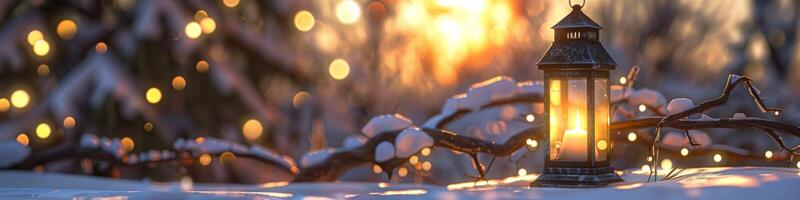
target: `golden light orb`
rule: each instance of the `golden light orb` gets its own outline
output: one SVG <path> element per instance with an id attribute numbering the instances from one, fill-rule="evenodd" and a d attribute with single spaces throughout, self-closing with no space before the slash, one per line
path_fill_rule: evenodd
<path id="1" fill-rule="evenodd" d="M 35 131 L 36 136 L 41 139 L 45 139 L 49 137 L 51 133 L 51 129 L 49 125 L 45 123 L 41 123 L 36 126 Z"/>
<path id="2" fill-rule="evenodd" d="M 195 66 L 197 71 L 202 73 L 208 71 L 209 67 L 209 66 L 208 62 L 204 60 L 201 60 L 197 62 L 196 66 Z"/>
<path id="3" fill-rule="evenodd" d="M 150 122 L 146 122 L 143 127 L 146 132 L 148 132 L 152 131 L 154 127 L 152 123 Z"/>
<path id="4" fill-rule="evenodd" d="M 527 147 L 530 149 L 528 150 L 533 150 L 537 148 L 538 146 L 538 141 L 533 139 L 527 139 L 526 141 Z"/>
<path id="5" fill-rule="evenodd" d="M 382 172 L 382 169 L 379 165 L 375 164 L 374 164 L 372 168 L 373 173 L 378 174 Z"/>
<path id="6" fill-rule="evenodd" d="M 719 154 L 715 154 L 713 157 L 714 162 L 718 163 L 722 161 L 722 156 Z"/>
<path id="7" fill-rule="evenodd" d="M 490 30 L 492 44 L 493 43 L 496 45 L 501 45 L 505 44 L 508 39 L 509 32 L 508 31 L 506 27 L 501 25 L 498 25 Z"/>
<path id="8" fill-rule="evenodd" d="M 429 156 L 431 152 L 431 149 L 427 147 L 425 148 L 423 148 L 420 153 L 421 153 L 421 155 L 425 156 Z"/>
<path id="9" fill-rule="evenodd" d="M 644 104 L 640 104 L 638 107 L 638 110 L 641 112 L 645 112 L 647 108 Z"/>
<path id="10" fill-rule="evenodd" d="M 8 99 L 4 98 L 0 98 L 0 112 L 6 112 L 10 109 L 11 105 L 11 104 Z"/>
<path id="11" fill-rule="evenodd" d="M 208 17 L 208 13 L 204 10 L 199 10 L 195 13 L 194 17 L 195 21 L 201 21 L 203 19 Z"/>
<path id="12" fill-rule="evenodd" d="M 212 158 L 209 154 L 203 153 L 205 154 L 201 154 L 198 159 L 199 163 L 203 166 L 207 166 L 211 164 L 212 160 Z"/>
<path id="13" fill-rule="evenodd" d="M 186 86 L 186 80 L 181 76 L 175 76 L 172 81 L 172 87 L 176 90 L 183 90 Z"/>
<path id="14" fill-rule="evenodd" d="M 652 162 L 653 161 L 653 157 L 651 156 L 649 156 L 645 159 L 649 162 Z"/>
<path id="15" fill-rule="evenodd" d="M 162 94 L 158 88 L 152 87 L 147 90 L 145 95 L 146 97 L 146 99 L 149 103 L 154 104 L 158 103 L 161 99 L 162 98 Z"/>
<path id="16" fill-rule="evenodd" d="M 38 75 L 43 77 L 49 75 L 50 71 L 49 66 L 45 64 L 42 64 L 37 67 L 37 73 Z"/>
<path id="17" fill-rule="evenodd" d="M 619 79 L 619 83 L 624 85 L 625 84 L 627 83 L 627 78 L 625 76 L 621 76 Z"/>
<path id="18" fill-rule="evenodd" d="M 627 139 L 631 142 L 635 142 L 637 139 L 637 134 L 635 132 L 631 132 L 627 135 Z"/>
<path id="19" fill-rule="evenodd" d="M 336 15 L 338 20 L 344 24 L 352 24 L 358 21 L 361 15 L 361 9 L 359 5 L 355 1 L 351 0 L 344 0 L 339 2 L 336 6 Z"/>
<path id="20" fill-rule="evenodd" d="M 25 146 L 27 146 L 28 145 L 30 141 L 28 136 L 26 134 L 22 133 L 21 133 L 16 137 L 16 141 L 21 144 Z"/>
<path id="21" fill-rule="evenodd" d="M 104 42 L 98 42 L 95 46 L 95 51 L 98 53 L 103 54 L 107 52 L 108 51 L 108 47 L 106 43 Z"/>
<path id="22" fill-rule="evenodd" d="M 661 169 L 667 170 L 671 170 L 673 167 L 673 162 L 669 159 L 664 159 L 663 161 L 662 159 L 661 165 L 660 163 Z"/>
<path id="23" fill-rule="evenodd" d="M 526 176 L 527 174 L 527 170 L 523 168 L 520 168 L 518 171 L 518 176 Z"/>
<path id="24" fill-rule="evenodd" d="M 416 164 L 419 162 L 419 157 L 415 155 L 413 157 L 412 155 L 409 159 L 409 164 L 415 165 Z"/>
<path id="25" fill-rule="evenodd" d="M 346 78 L 349 74 L 350 70 L 350 67 L 348 63 L 344 60 L 340 58 L 332 61 L 329 66 L 329 72 L 330 76 L 337 80 L 342 80 Z"/>
<path id="26" fill-rule="evenodd" d="M 35 42 L 33 46 L 33 52 L 38 56 L 44 56 L 48 54 L 50 50 L 50 46 L 48 42 L 44 40 L 39 40 Z"/>
<path id="27" fill-rule="evenodd" d="M 200 22 L 201 28 L 203 33 L 208 34 L 209 34 L 213 33 L 216 28 L 216 24 L 214 20 L 212 18 L 208 17 L 201 19 Z"/>
<path id="28" fill-rule="evenodd" d="M 528 114 L 527 116 L 526 114 L 525 120 L 530 123 L 531 123 L 535 121 L 535 116 L 532 114 Z"/>
<path id="29" fill-rule="evenodd" d="M 422 163 L 422 169 L 425 171 L 429 171 L 432 167 L 432 163 L 430 161 L 426 161 Z"/>
<path id="30" fill-rule="evenodd" d="M 605 140 L 599 140 L 596 145 L 598 150 L 602 150 L 601 151 L 607 150 L 608 146 L 608 142 Z"/>
<path id="31" fill-rule="evenodd" d="M 766 150 L 764 154 L 767 159 L 772 159 L 773 155 L 773 152 L 770 150 Z"/>
<path id="32" fill-rule="evenodd" d="M 57 26 L 56 31 L 57 35 L 63 39 L 67 39 L 68 40 L 74 38 L 78 30 L 78 27 L 74 20 L 68 19 L 64 19 L 59 22 Z"/>
<path id="33" fill-rule="evenodd" d="M 237 6 L 240 2 L 240 0 L 223 0 L 223 4 L 228 7 L 231 8 L 233 8 Z"/>
<path id="34" fill-rule="evenodd" d="M 311 30 L 313 27 L 315 23 L 315 21 L 314 17 L 309 11 L 305 10 L 302 10 L 295 14 L 294 19 L 294 24 L 297 29 L 302 32 L 306 32 Z"/>
<path id="35" fill-rule="evenodd" d="M 406 177 L 408 175 L 408 171 L 407 168 L 403 167 L 400 167 L 397 172 L 398 176 L 402 177 Z"/>
<path id="36" fill-rule="evenodd" d="M 200 24 L 194 21 L 189 23 L 185 26 L 185 32 L 186 36 L 192 39 L 196 39 L 197 38 L 201 35 L 202 31 L 202 28 Z"/>
<path id="37" fill-rule="evenodd" d="M 36 42 L 44 39 L 43 33 L 38 30 L 34 29 L 35 30 L 30 31 L 28 35 L 27 36 L 27 40 L 30 45 L 35 45 Z"/>
<path id="38" fill-rule="evenodd" d="M 73 128 L 76 124 L 76 120 L 71 116 L 66 116 L 63 121 L 63 126 L 68 129 L 69 129 Z"/>
<path id="39" fill-rule="evenodd" d="M 242 128 L 242 132 L 245 138 L 249 140 L 253 140 L 257 139 L 262 135 L 263 131 L 263 127 L 261 123 L 257 120 L 253 119 L 248 119 L 244 124 Z"/>
<path id="40" fill-rule="evenodd" d="M 122 146 L 123 149 L 127 152 L 129 152 L 133 150 L 135 146 L 134 140 L 129 137 L 123 137 L 120 142 Z"/>
<path id="41" fill-rule="evenodd" d="M 234 153 L 227 151 L 225 152 L 223 152 L 220 156 L 220 162 L 227 163 L 229 163 L 235 161 L 236 157 Z"/>
<path id="42" fill-rule="evenodd" d="M 797 168 L 800 168 L 800 161 L 798 161 L 796 165 Z"/>
<path id="43" fill-rule="evenodd" d="M 23 108 L 27 106 L 30 102 L 30 97 L 28 93 L 24 90 L 19 89 L 21 90 L 16 90 L 11 94 L 10 99 L 11 105 L 16 108 Z"/>
<path id="44" fill-rule="evenodd" d="M 682 148 L 680 151 L 680 154 L 685 157 L 685 156 L 689 156 L 687 155 L 691 152 L 686 148 Z"/>
<path id="45" fill-rule="evenodd" d="M 294 107 L 297 108 L 298 108 L 306 103 L 311 97 L 310 93 L 309 93 L 305 91 L 301 91 L 297 93 L 296 93 L 293 98 L 292 101 Z"/>

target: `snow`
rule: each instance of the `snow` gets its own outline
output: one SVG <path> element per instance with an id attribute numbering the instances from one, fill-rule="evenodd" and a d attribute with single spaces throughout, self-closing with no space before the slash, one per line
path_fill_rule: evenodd
<path id="1" fill-rule="evenodd" d="M 401 130 L 413 125 L 410 119 L 400 114 L 393 114 L 389 115 L 382 115 L 371 118 L 369 122 L 362 128 L 362 132 L 370 138 L 384 132 Z"/>
<path id="2" fill-rule="evenodd" d="M 96 135 L 87 133 L 82 135 L 80 141 L 80 146 L 84 148 L 97 148 L 99 145 L 99 139 Z"/>
<path id="3" fill-rule="evenodd" d="M 303 167 L 307 167 L 315 165 L 320 163 L 327 159 L 330 155 L 336 152 L 336 150 L 332 148 L 328 148 L 320 150 L 309 152 L 304 155 L 301 159 L 301 166 Z"/>
<path id="4" fill-rule="evenodd" d="M 675 178 L 669 180 L 656 182 L 646 182 L 648 174 L 640 170 L 626 170 L 622 176 L 625 182 L 616 183 L 603 188 L 585 189 L 553 188 L 532 188 L 527 185 L 537 178 L 537 174 L 530 173 L 524 176 L 515 176 L 478 182 L 455 183 L 445 186 L 423 184 L 346 182 L 324 183 L 296 183 L 278 182 L 255 185 L 238 185 L 194 183 L 182 189 L 180 182 L 155 183 L 147 181 L 121 180 L 75 175 L 47 173 L 41 174 L 18 171 L 0 171 L 0 180 L 15 180 L 13 181 L 0 181 L 0 199 L 40 198 L 45 199 L 346 199 L 540 199 L 584 199 L 588 197 L 599 200 L 612 199 L 725 199 L 733 200 L 744 199 L 790 199 L 800 195 L 800 169 L 792 168 L 762 167 L 711 167 L 709 168 L 689 168 Z M 663 177 L 668 171 L 659 171 L 659 176 Z"/>
<path id="5" fill-rule="evenodd" d="M 404 130 L 397 136 L 395 141 L 396 149 L 395 156 L 401 158 L 405 158 L 410 156 L 418 152 L 423 148 L 433 146 L 434 142 L 432 138 L 424 132 L 418 128 L 412 127 Z"/>
<path id="6" fill-rule="evenodd" d="M 526 82 L 521 82 L 517 83 L 517 95 L 533 95 L 537 94 L 543 96 L 544 92 L 544 87 L 543 82 L 539 81 L 534 82 L 532 81 L 524 81 Z"/>
<path id="7" fill-rule="evenodd" d="M 467 98 L 467 94 L 461 93 L 463 94 L 458 94 L 453 96 L 447 100 L 442 108 L 440 115 L 448 116 L 454 114 L 459 110 L 467 108 L 464 104 L 465 99 Z"/>
<path id="8" fill-rule="evenodd" d="M 630 97 L 632 93 L 633 93 L 631 88 L 626 88 L 625 86 L 621 85 L 613 85 L 610 87 L 611 101 L 612 102 L 618 102 Z"/>
<path id="9" fill-rule="evenodd" d="M 671 100 L 667 107 L 668 113 L 673 114 L 683 112 L 692 108 L 695 107 L 695 106 L 692 100 L 685 98 L 677 98 L 672 100 Z"/>
<path id="10" fill-rule="evenodd" d="M 15 140 L 4 140 L 0 142 L 0 152 L 3 152 L 3 156 L 0 156 L 0 167 L 5 168 L 21 162 L 25 160 L 31 153 L 31 149 L 27 146 L 20 143 Z M 1 180 L 11 180 L 9 179 L 0 179 Z"/>
<path id="11" fill-rule="evenodd" d="M 283 165 L 293 171 L 297 170 L 297 167 L 294 161 L 291 157 L 287 156 L 283 156 L 269 149 L 262 147 L 258 145 L 252 145 L 249 149 L 249 153 L 255 156 L 257 156 L 263 159 L 267 160 L 271 160 Z"/>
<path id="12" fill-rule="evenodd" d="M 681 149 L 690 145 L 690 143 L 684 132 L 668 132 L 663 136 L 662 140 L 662 147 L 668 149 L 676 151 Z M 703 131 L 697 130 L 688 130 L 689 134 L 694 142 L 699 145 L 698 148 L 705 148 L 709 147 L 712 143 L 709 134 Z"/>
<path id="13" fill-rule="evenodd" d="M 638 105 L 643 104 L 655 108 L 659 108 L 665 104 L 666 104 L 666 100 L 664 96 L 660 92 L 650 89 L 642 89 L 634 92 L 629 98 L 629 103 L 633 105 Z"/>
<path id="14" fill-rule="evenodd" d="M 688 120 L 695 121 L 716 121 L 720 120 L 718 118 L 714 118 L 707 115 L 706 114 L 702 114 L 699 118 L 691 119 Z"/>
<path id="15" fill-rule="evenodd" d="M 494 78 L 473 84 L 469 89 L 467 93 L 467 97 L 463 102 L 466 107 L 473 111 L 478 110 L 483 106 L 494 100 L 505 99 L 513 97 L 516 93 L 517 87 L 516 83 L 511 77 L 499 76 Z"/>
<path id="16" fill-rule="evenodd" d="M 744 119 L 748 117 L 743 113 L 735 113 L 732 118 L 733 119 Z"/>
<path id="17" fill-rule="evenodd" d="M 427 128 L 435 129 L 438 128 L 437 125 L 438 124 L 444 119 L 445 119 L 445 115 L 440 114 L 432 117 L 425 122 L 422 127 Z"/>
<path id="18" fill-rule="evenodd" d="M 367 140 L 365 137 L 356 135 L 357 136 L 351 136 L 347 137 L 343 143 L 343 145 L 342 149 L 347 150 L 353 149 L 358 147 L 364 144 Z"/>
<path id="19" fill-rule="evenodd" d="M 395 147 L 391 143 L 384 141 L 385 142 L 381 142 L 376 148 L 375 151 L 375 155 L 374 157 L 377 162 L 381 162 L 389 160 L 393 158 L 395 154 Z"/>

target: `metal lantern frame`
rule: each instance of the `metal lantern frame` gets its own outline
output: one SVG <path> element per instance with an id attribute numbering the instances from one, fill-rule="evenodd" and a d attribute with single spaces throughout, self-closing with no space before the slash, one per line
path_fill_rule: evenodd
<path id="1" fill-rule="evenodd" d="M 601 27 L 582 12 L 582 5 L 574 5 L 572 12 L 554 26 L 555 36 L 553 44 L 538 64 L 539 68 L 544 71 L 545 92 L 545 129 L 546 155 L 544 171 L 531 185 L 541 187 L 602 187 L 614 182 L 622 181 L 621 177 L 614 172 L 614 168 L 610 166 L 610 151 L 612 147 L 610 140 L 610 71 L 615 69 L 616 64 L 599 41 L 599 31 Z M 586 138 L 585 147 L 581 146 L 579 152 L 585 151 L 586 155 L 583 159 L 575 159 L 569 160 L 559 159 L 566 148 L 566 140 L 553 145 L 554 135 L 562 139 L 569 133 L 560 131 L 565 130 L 573 117 L 576 119 L 575 129 L 584 133 Z M 577 91 L 578 97 L 582 91 L 586 99 L 578 99 L 577 103 L 586 105 L 574 105 L 570 102 L 576 97 L 571 95 L 573 91 Z M 585 106 L 584 117 L 578 111 L 574 116 L 570 113 L 573 109 L 580 111 L 582 106 Z M 597 148 L 600 140 L 596 136 L 604 139 L 602 150 Z M 576 120 L 586 120 L 585 130 L 580 128 L 581 121 Z M 558 99 L 558 102 L 552 102 L 550 98 Z M 581 82 L 585 82 L 581 91 L 580 86 Z M 577 81 L 577 85 L 571 85 L 572 81 Z M 585 144 L 578 140 L 577 145 Z M 606 123 L 603 127 L 597 123 Z M 563 152 L 553 152 L 559 150 Z"/>

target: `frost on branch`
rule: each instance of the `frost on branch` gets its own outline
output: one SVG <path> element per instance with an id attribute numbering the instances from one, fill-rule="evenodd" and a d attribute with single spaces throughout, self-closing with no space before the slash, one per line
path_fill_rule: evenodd
<path id="1" fill-rule="evenodd" d="M 433 146 L 434 142 L 432 138 L 418 128 L 412 127 L 404 130 L 398 135 L 395 141 L 396 150 L 395 155 L 400 158 L 405 158 L 420 151 L 422 148 Z"/>
<path id="2" fill-rule="evenodd" d="M 373 137 L 380 133 L 384 132 L 400 130 L 407 128 L 413 125 L 410 119 L 400 114 L 394 114 L 390 115 L 381 115 L 373 118 L 362 128 L 362 132 L 369 137 Z"/>
<path id="3" fill-rule="evenodd" d="M 685 98 L 678 98 L 671 100 L 667 107 L 668 112 L 671 114 L 682 112 L 683 112 L 692 108 L 695 107 L 695 106 L 692 100 Z"/>

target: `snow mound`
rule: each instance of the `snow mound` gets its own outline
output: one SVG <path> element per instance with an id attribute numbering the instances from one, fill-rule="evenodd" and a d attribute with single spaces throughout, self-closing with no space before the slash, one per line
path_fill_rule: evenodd
<path id="1" fill-rule="evenodd" d="M 23 161 L 30 155 L 31 151 L 29 147 L 20 143 L 15 140 L 5 140 L 0 142 L 0 152 L 3 152 L 3 156 L 0 156 L 0 168 L 6 168 Z"/>
<path id="2" fill-rule="evenodd" d="M 297 167 L 294 161 L 291 157 L 283 155 L 266 148 L 264 148 L 258 145 L 252 145 L 249 149 L 248 153 L 266 160 L 271 160 L 280 164 L 288 168 L 292 171 L 297 171 Z"/>
<path id="3" fill-rule="evenodd" d="M 327 159 L 330 155 L 336 152 L 336 150 L 332 148 L 326 148 L 326 149 L 315 151 L 309 152 L 304 155 L 301 159 L 301 166 L 303 167 L 307 167 L 315 165 L 320 163 Z"/>
<path id="4" fill-rule="evenodd" d="M 368 139 L 364 137 L 359 135 L 357 136 L 351 136 L 347 137 L 343 143 L 343 149 L 348 150 L 353 149 L 359 147 L 364 144 L 367 140 Z"/>
<path id="5" fill-rule="evenodd" d="M 479 109 L 483 106 L 494 100 L 511 98 L 516 94 L 517 88 L 517 84 L 512 78 L 504 76 L 499 76 L 494 78 L 473 84 L 469 89 L 467 93 L 467 97 L 463 103 L 468 108 L 474 111 Z"/>
<path id="6" fill-rule="evenodd" d="M 668 113 L 673 114 L 683 112 L 692 108 L 695 107 L 695 106 L 692 100 L 685 98 L 677 98 L 672 100 L 671 100 L 667 107 Z"/>
<path id="7" fill-rule="evenodd" d="M 526 82 L 521 82 L 517 83 L 517 95 L 527 95 L 534 94 L 543 95 L 544 93 L 544 87 L 543 82 L 539 81 L 534 82 L 532 81 L 524 81 Z"/>
<path id="8" fill-rule="evenodd" d="M 436 115 L 432 117 L 425 122 L 422 127 L 427 128 L 435 129 L 439 127 L 436 126 L 444 119 L 445 119 L 445 115 L 443 115 L 439 114 L 441 115 Z"/>
<path id="9" fill-rule="evenodd" d="M 467 99 L 467 94 L 463 93 L 462 94 L 458 94 L 453 96 L 447 100 L 446 101 L 444 105 L 440 114 L 441 115 L 450 115 L 454 114 L 459 110 L 468 108 L 464 105 L 464 104 L 466 97 Z"/>
<path id="10" fill-rule="evenodd" d="M 400 158 L 404 158 L 408 157 L 413 154 L 419 152 L 422 148 L 433 146 L 434 142 L 432 138 L 426 133 L 415 127 L 404 129 L 398 136 L 395 141 L 396 149 L 395 156 Z"/>
<path id="11" fill-rule="evenodd" d="M 636 91 L 630 96 L 628 100 L 630 104 L 635 105 L 639 105 L 643 104 L 655 108 L 660 108 L 666 104 L 666 99 L 660 92 L 650 89 L 643 89 Z"/>
<path id="12" fill-rule="evenodd" d="M 371 118 L 369 122 L 362 128 L 362 132 L 371 138 L 379 134 L 384 132 L 401 130 L 412 126 L 411 120 L 404 116 L 400 114 L 394 114 L 390 115 L 382 115 Z"/>
<path id="13" fill-rule="evenodd" d="M 748 117 L 743 113 L 735 113 L 732 118 L 735 119 L 744 119 Z"/>
<path id="14" fill-rule="evenodd" d="M 625 86 L 621 85 L 613 85 L 610 87 L 611 101 L 612 102 L 618 102 L 630 97 L 632 93 L 633 93 L 631 88 L 626 88 Z"/>
<path id="15" fill-rule="evenodd" d="M 376 148 L 375 151 L 375 155 L 374 157 L 377 162 L 381 162 L 389 160 L 393 158 L 395 154 L 395 146 L 388 142 L 383 141 L 385 142 L 381 142 Z"/>
<path id="16" fill-rule="evenodd" d="M 683 132 L 668 132 L 663 136 L 662 143 L 662 147 L 673 150 L 678 150 L 682 148 L 686 147 L 690 145 L 690 143 L 688 139 Z M 708 148 L 711 144 L 711 139 L 708 133 L 702 131 L 696 130 L 689 130 L 689 134 L 692 138 L 696 145 L 698 143 L 700 148 Z"/>

